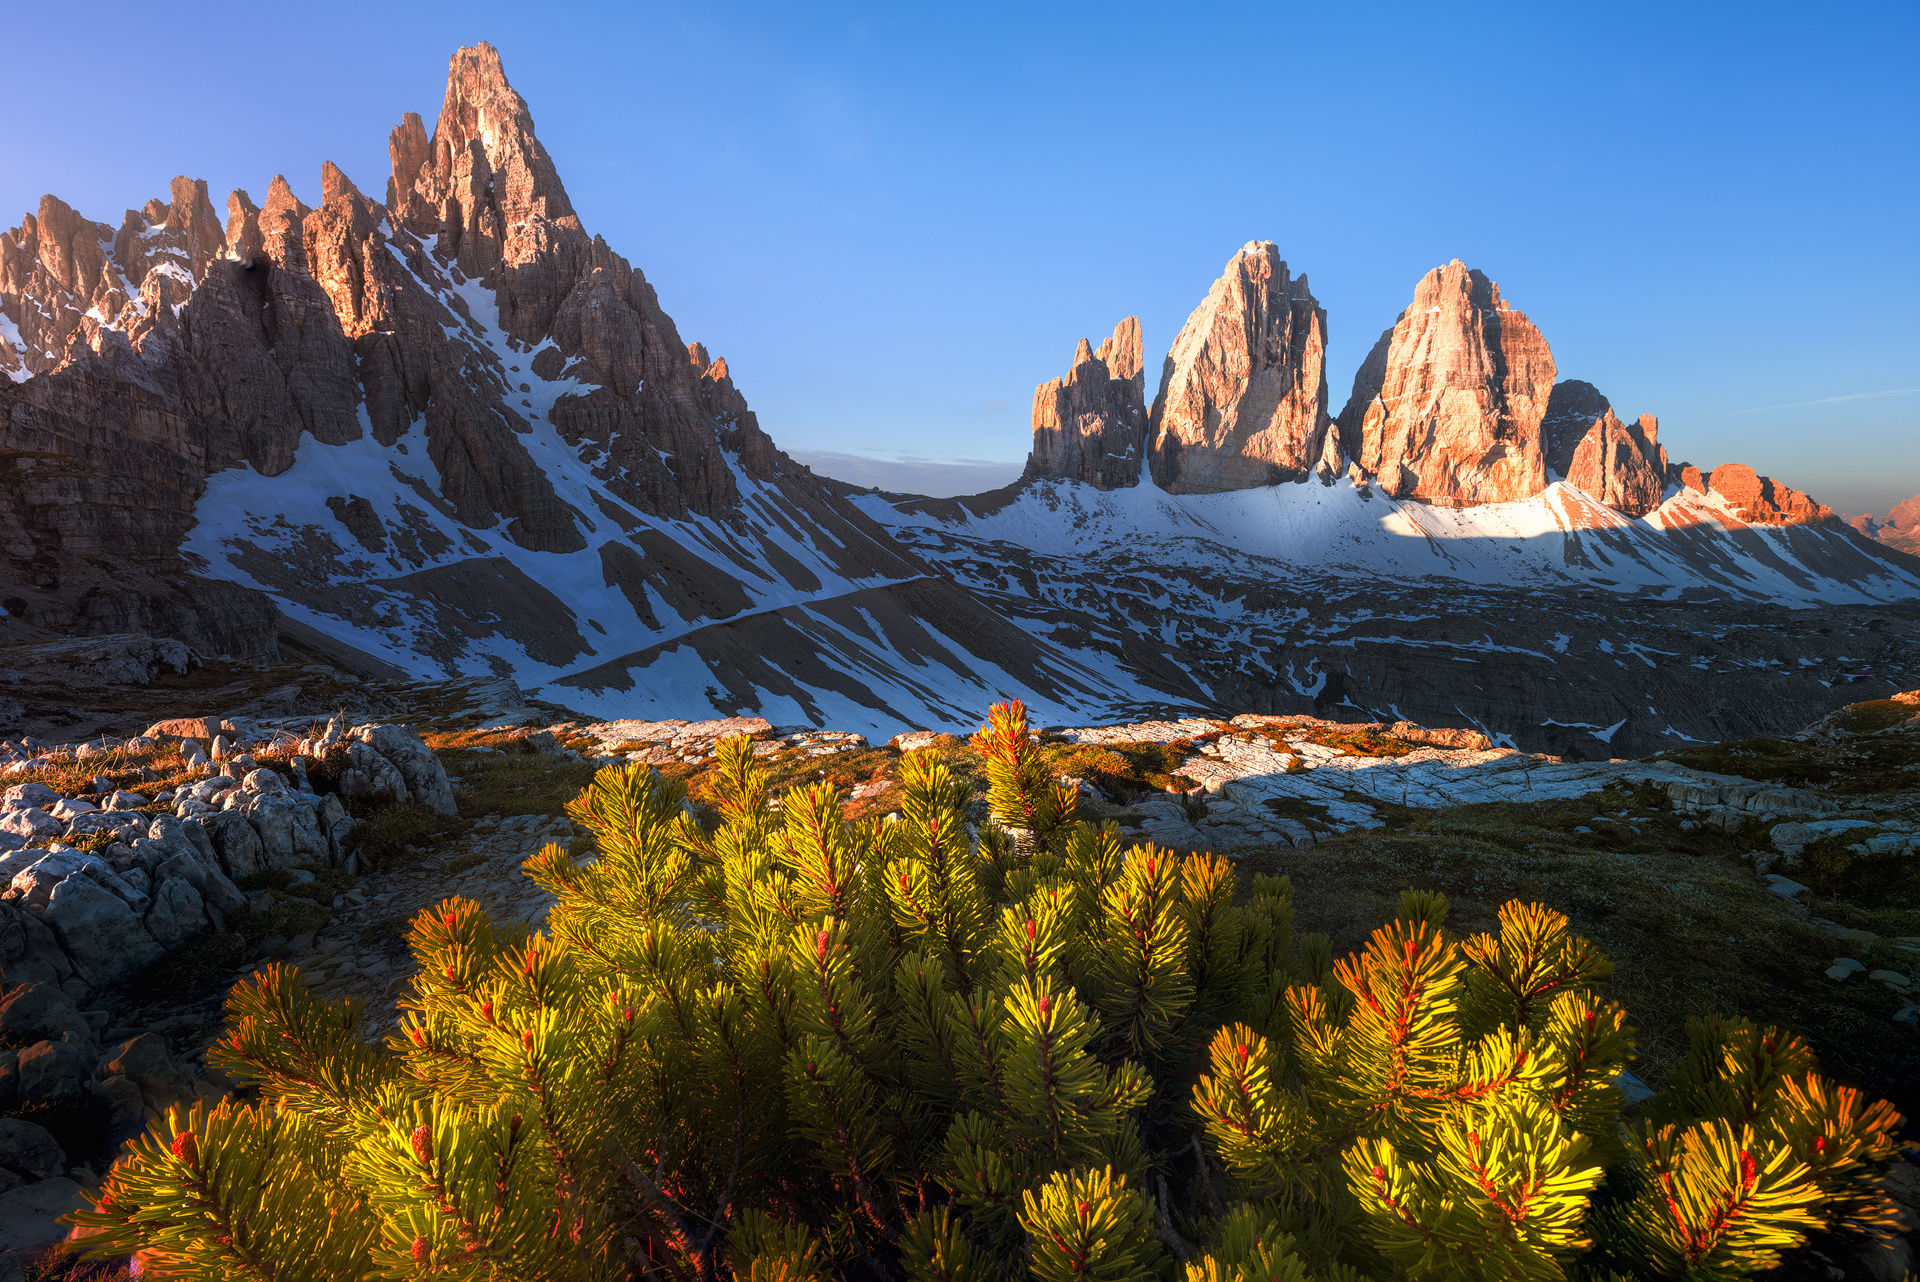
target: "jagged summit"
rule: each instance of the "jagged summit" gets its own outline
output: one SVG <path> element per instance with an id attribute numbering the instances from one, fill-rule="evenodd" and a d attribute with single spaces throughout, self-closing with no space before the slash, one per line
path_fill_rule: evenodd
<path id="1" fill-rule="evenodd" d="M 1150 418 L 1150 466 L 1155 483 L 1172 493 L 1211 493 L 1301 479 L 1322 459 L 1329 427 L 1325 373 L 1326 313 L 1312 296 L 1305 275 L 1293 279 L 1273 242 L 1251 241 L 1236 254 L 1183 327 L 1167 357 Z"/>
<path id="2" fill-rule="evenodd" d="M 1541 331 L 1503 299 L 1496 283 L 1456 259 L 1427 273 L 1415 288 L 1413 302 L 1377 342 L 1355 376 L 1352 393 L 1338 420 L 1344 452 L 1391 496 L 1451 507 L 1523 499 L 1546 488 L 1539 429 L 1555 379 L 1554 360 Z"/>
<path id="3" fill-rule="evenodd" d="M 1022 479 L 1044 478 L 1083 481 L 1105 491 L 1137 484 L 1146 450 L 1147 412 L 1145 403 L 1140 322 L 1137 317 L 1127 317 L 1096 350 L 1081 337 L 1068 375 L 1036 387 L 1033 406 L 1034 444 Z"/>
<path id="4" fill-rule="evenodd" d="M 939 717 L 1025 687 L 1044 706 L 1116 686 L 1058 648 L 1029 637 L 941 578 L 765 436 L 725 363 L 683 339 L 642 273 L 583 227 L 496 50 L 484 43 L 455 53 L 433 132 L 412 112 L 391 132 L 384 204 L 329 161 L 322 165 L 322 203 L 309 210 L 275 177 L 262 204 L 235 190 L 223 227 L 201 182 L 184 178 L 114 232 L 50 197 L 0 247 L 0 421 L 14 474 L 0 495 L 7 605 L 19 628 L 166 632 L 216 654 L 271 655 L 281 634 L 424 674 L 510 672 L 526 686 L 566 683 L 566 703 L 715 700 L 746 709 L 778 705 L 783 719 Z"/>

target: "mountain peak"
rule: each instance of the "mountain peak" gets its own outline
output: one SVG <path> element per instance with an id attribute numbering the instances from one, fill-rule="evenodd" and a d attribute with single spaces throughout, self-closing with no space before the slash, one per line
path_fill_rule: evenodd
<path id="1" fill-rule="evenodd" d="M 1146 418 L 1138 317 L 1129 317 L 1121 321 L 1096 351 L 1085 337 L 1080 339 L 1068 374 L 1036 387 L 1032 414 L 1034 441 L 1023 479 L 1058 479 L 1083 481 L 1105 491 L 1137 485 L 1145 446 Z"/>
<path id="2" fill-rule="evenodd" d="M 1150 419 L 1152 476 L 1162 488 L 1178 493 L 1207 493 L 1249 488 L 1305 477 L 1323 458 L 1329 426 L 1325 377 L 1326 314 L 1308 290 L 1305 276 L 1295 279 L 1272 241 L 1249 241 L 1228 263 L 1200 305 L 1191 314 L 1168 355 Z"/>
<path id="3" fill-rule="evenodd" d="M 1415 288 L 1413 301 L 1392 328 L 1383 333 L 1356 375 L 1352 394 L 1340 417 L 1341 442 L 1347 454 L 1391 496 L 1454 507 L 1524 499 L 1546 488 L 1540 429 L 1555 382 L 1556 368 L 1546 340 L 1525 315 L 1510 308 L 1491 279 L 1456 259 L 1425 274 Z"/>

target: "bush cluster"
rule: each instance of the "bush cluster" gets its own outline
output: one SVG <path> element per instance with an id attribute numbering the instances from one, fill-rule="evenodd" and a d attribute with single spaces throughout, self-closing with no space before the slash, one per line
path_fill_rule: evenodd
<path id="1" fill-rule="evenodd" d="M 976 740 L 996 824 L 968 833 L 967 791 L 932 752 L 905 757 L 900 819 L 850 825 L 830 784 L 794 789 L 776 810 L 745 739 L 722 744 L 710 794 L 718 822 L 695 823 L 678 786 L 643 768 L 604 769 L 568 811 L 596 840 L 587 858 L 549 845 L 525 869 L 558 898 L 540 934 L 495 925 L 472 902 L 449 898 L 413 922 L 418 973 L 396 1036 L 380 1046 L 360 1039 L 356 1005 L 315 999 L 282 967 L 237 987 L 213 1062 L 258 1097 L 173 1111 L 111 1173 L 84 1222 L 95 1258 L 141 1251 L 163 1275 L 207 1279 L 1000 1279 L 1232 1279 L 1734 1277 L 1766 1267 L 1817 1227 L 1887 1232 L 1894 1218 L 1880 1180 L 1897 1156 L 1894 1110 L 1823 1079 L 1803 1042 L 1776 1029 L 1700 1021 L 1686 1063 L 1630 1127 L 1615 1082 L 1633 1047 L 1625 1012 L 1599 994 L 1611 965 L 1544 906 L 1508 904 L 1496 935 L 1453 936 L 1441 896 L 1411 892 L 1360 952 L 1335 960 L 1325 936 L 1294 936 L 1288 883 L 1260 876 L 1243 888 L 1227 860 L 1136 845 L 1077 820 L 1074 794 L 1046 767 L 1017 705 L 1000 705 Z"/>

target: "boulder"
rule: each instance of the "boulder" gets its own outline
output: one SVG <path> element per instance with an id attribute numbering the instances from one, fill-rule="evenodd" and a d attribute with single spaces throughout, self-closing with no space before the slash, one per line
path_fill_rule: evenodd
<path id="1" fill-rule="evenodd" d="M 65 1176 L 55 1176 L 0 1194 L 0 1251 L 25 1252 L 63 1241 L 69 1229 L 61 1218 L 87 1204 L 80 1184 Z"/>
<path id="2" fill-rule="evenodd" d="M 343 770 L 338 781 L 340 794 L 350 800 L 379 804 L 404 803 L 410 800 L 410 793 L 404 777 L 394 765 L 364 742 L 356 740 L 348 746 L 349 769 Z"/>
<path id="3" fill-rule="evenodd" d="M 201 828 L 216 852 L 219 863 L 229 877 L 237 881 L 245 878 L 268 866 L 260 835 L 243 811 L 222 811 L 210 817 L 205 825 L 189 824 L 188 828 Z"/>
<path id="4" fill-rule="evenodd" d="M 62 1174 L 68 1169 L 66 1154 L 48 1131 L 33 1122 L 14 1118 L 0 1118 L 0 1165 L 30 1180 L 39 1180 Z"/>
<path id="5" fill-rule="evenodd" d="M 42 982 L 59 983 L 73 974 L 73 967 L 53 932 L 35 915 L 12 902 L 0 902 L 0 982 L 15 984 Z"/>
<path id="6" fill-rule="evenodd" d="M 31 806 L 24 806 L 0 814 L 0 833 L 13 833 L 33 843 L 61 836 L 66 831 L 66 825 L 42 809 Z"/>
<path id="7" fill-rule="evenodd" d="M 145 1106 L 163 1113 L 169 1105 L 193 1097 L 192 1083 L 173 1061 L 167 1040 L 158 1034 L 144 1033 L 115 1047 L 101 1066 L 103 1077 L 124 1077 L 138 1084 Z"/>
<path id="8" fill-rule="evenodd" d="M 284 776 L 270 769 L 260 768 L 248 772 L 242 782 L 242 787 L 249 793 L 260 795 L 269 795 L 293 792 L 292 787 Z"/>
<path id="9" fill-rule="evenodd" d="M 459 814 L 451 784 L 439 759 L 414 731 L 404 726 L 388 724 L 372 724 L 357 728 L 352 734 L 391 763 L 404 780 L 411 801 L 443 815 L 451 816 Z"/>
<path id="10" fill-rule="evenodd" d="M 204 862 L 218 867 L 220 858 L 204 826 L 197 822 L 188 823 L 175 816 L 164 815 L 154 818 L 148 830 L 149 838 L 171 845 L 183 842 L 193 847 L 201 856 Z"/>
<path id="11" fill-rule="evenodd" d="M 17 1044 L 29 1044 L 71 1033 L 80 1041 L 92 1043 L 91 1026 L 68 995 L 53 981 L 22 983 L 8 990 L 0 998 L 0 1030 Z"/>
<path id="12" fill-rule="evenodd" d="M 177 878 L 185 880 L 200 896 L 210 911 L 223 915 L 236 912 L 247 906 L 246 896 L 219 868 L 217 860 L 207 861 L 189 848 L 174 855 L 154 868 L 152 875 L 155 885 Z"/>
<path id="13" fill-rule="evenodd" d="M 164 955 L 164 949 L 156 942 L 126 902 L 87 876 L 68 877 L 54 888 L 42 919 L 57 937 L 81 979 L 98 987 L 112 984 Z"/>
<path id="14" fill-rule="evenodd" d="M 317 822 L 311 802 L 299 793 L 258 796 L 241 812 L 259 836 L 263 867 L 324 868 L 330 865 L 330 847 Z"/>
<path id="15" fill-rule="evenodd" d="M 210 740 L 222 734 L 239 735 L 240 728 L 222 719 L 210 718 L 176 718 L 158 722 L 148 728 L 143 737 L 155 740 L 177 739 L 196 740 Z"/>
<path id="16" fill-rule="evenodd" d="M 38 781 L 10 786 L 4 794 L 4 800 L 8 805 L 43 806 L 49 805 L 61 799 L 61 793 L 49 786 Z"/>
<path id="17" fill-rule="evenodd" d="M 20 1050 L 16 1076 L 18 1097 L 22 1103 L 31 1103 L 76 1094 L 87 1090 L 92 1080 L 92 1054 L 76 1040 L 44 1040 Z"/>
<path id="18" fill-rule="evenodd" d="M 202 896 L 187 880 L 175 877 L 158 884 L 152 903 L 145 916 L 145 924 L 149 933 L 161 947 L 171 950 L 209 925 Z"/>

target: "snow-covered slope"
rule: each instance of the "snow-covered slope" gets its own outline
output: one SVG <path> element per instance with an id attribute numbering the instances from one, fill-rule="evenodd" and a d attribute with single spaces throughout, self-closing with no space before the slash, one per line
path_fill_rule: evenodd
<path id="1" fill-rule="evenodd" d="M 1478 585 L 1525 588 L 1594 587 L 1630 594 L 1720 593 L 1732 598 L 1795 606 L 1866 603 L 1920 598 L 1920 563 L 1885 555 L 1847 530 L 1831 526 L 1748 525 L 1721 497 L 1675 486 L 1660 507 L 1642 518 L 1627 517 L 1562 482 L 1524 501 L 1452 509 L 1393 499 L 1344 479 L 1327 484 L 1312 481 L 1202 495 L 1168 495 L 1147 479 L 1132 488 L 1104 491 L 1073 482 L 1030 483 L 1006 501 L 892 502 L 877 494 L 855 499 L 871 517 L 913 542 L 923 558 L 939 561 L 941 536 L 977 545 L 1002 542 L 1048 556 L 1096 556 L 1116 551 L 1171 567 L 1228 572 L 1252 556 L 1320 573 L 1409 580 L 1437 577 Z"/>
<path id="2" fill-rule="evenodd" d="M 1835 705 L 1920 680 L 1920 565 L 1830 525 L 1749 525 L 1719 497 L 1680 487 L 1644 518 L 1630 518 L 1561 483 L 1526 501 L 1452 510 L 1385 498 L 1368 486 L 1315 480 L 1208 495 L 1168 495 L 1150 482 L 1107 492 L 1079 482 L 1039 481 L 964 500 L 932 500 L 865 494 L 853 500 L 923 559 L 1039 637 L 1112 650 L 1152 684 L 1177 670 L 1206 693 L 1194 709 L 1290 712 L 1478 727 L 1502 743 L 1579 757 L 1643 755 L 1692 740 L 1726 741 L 1804 723 Z"/>

